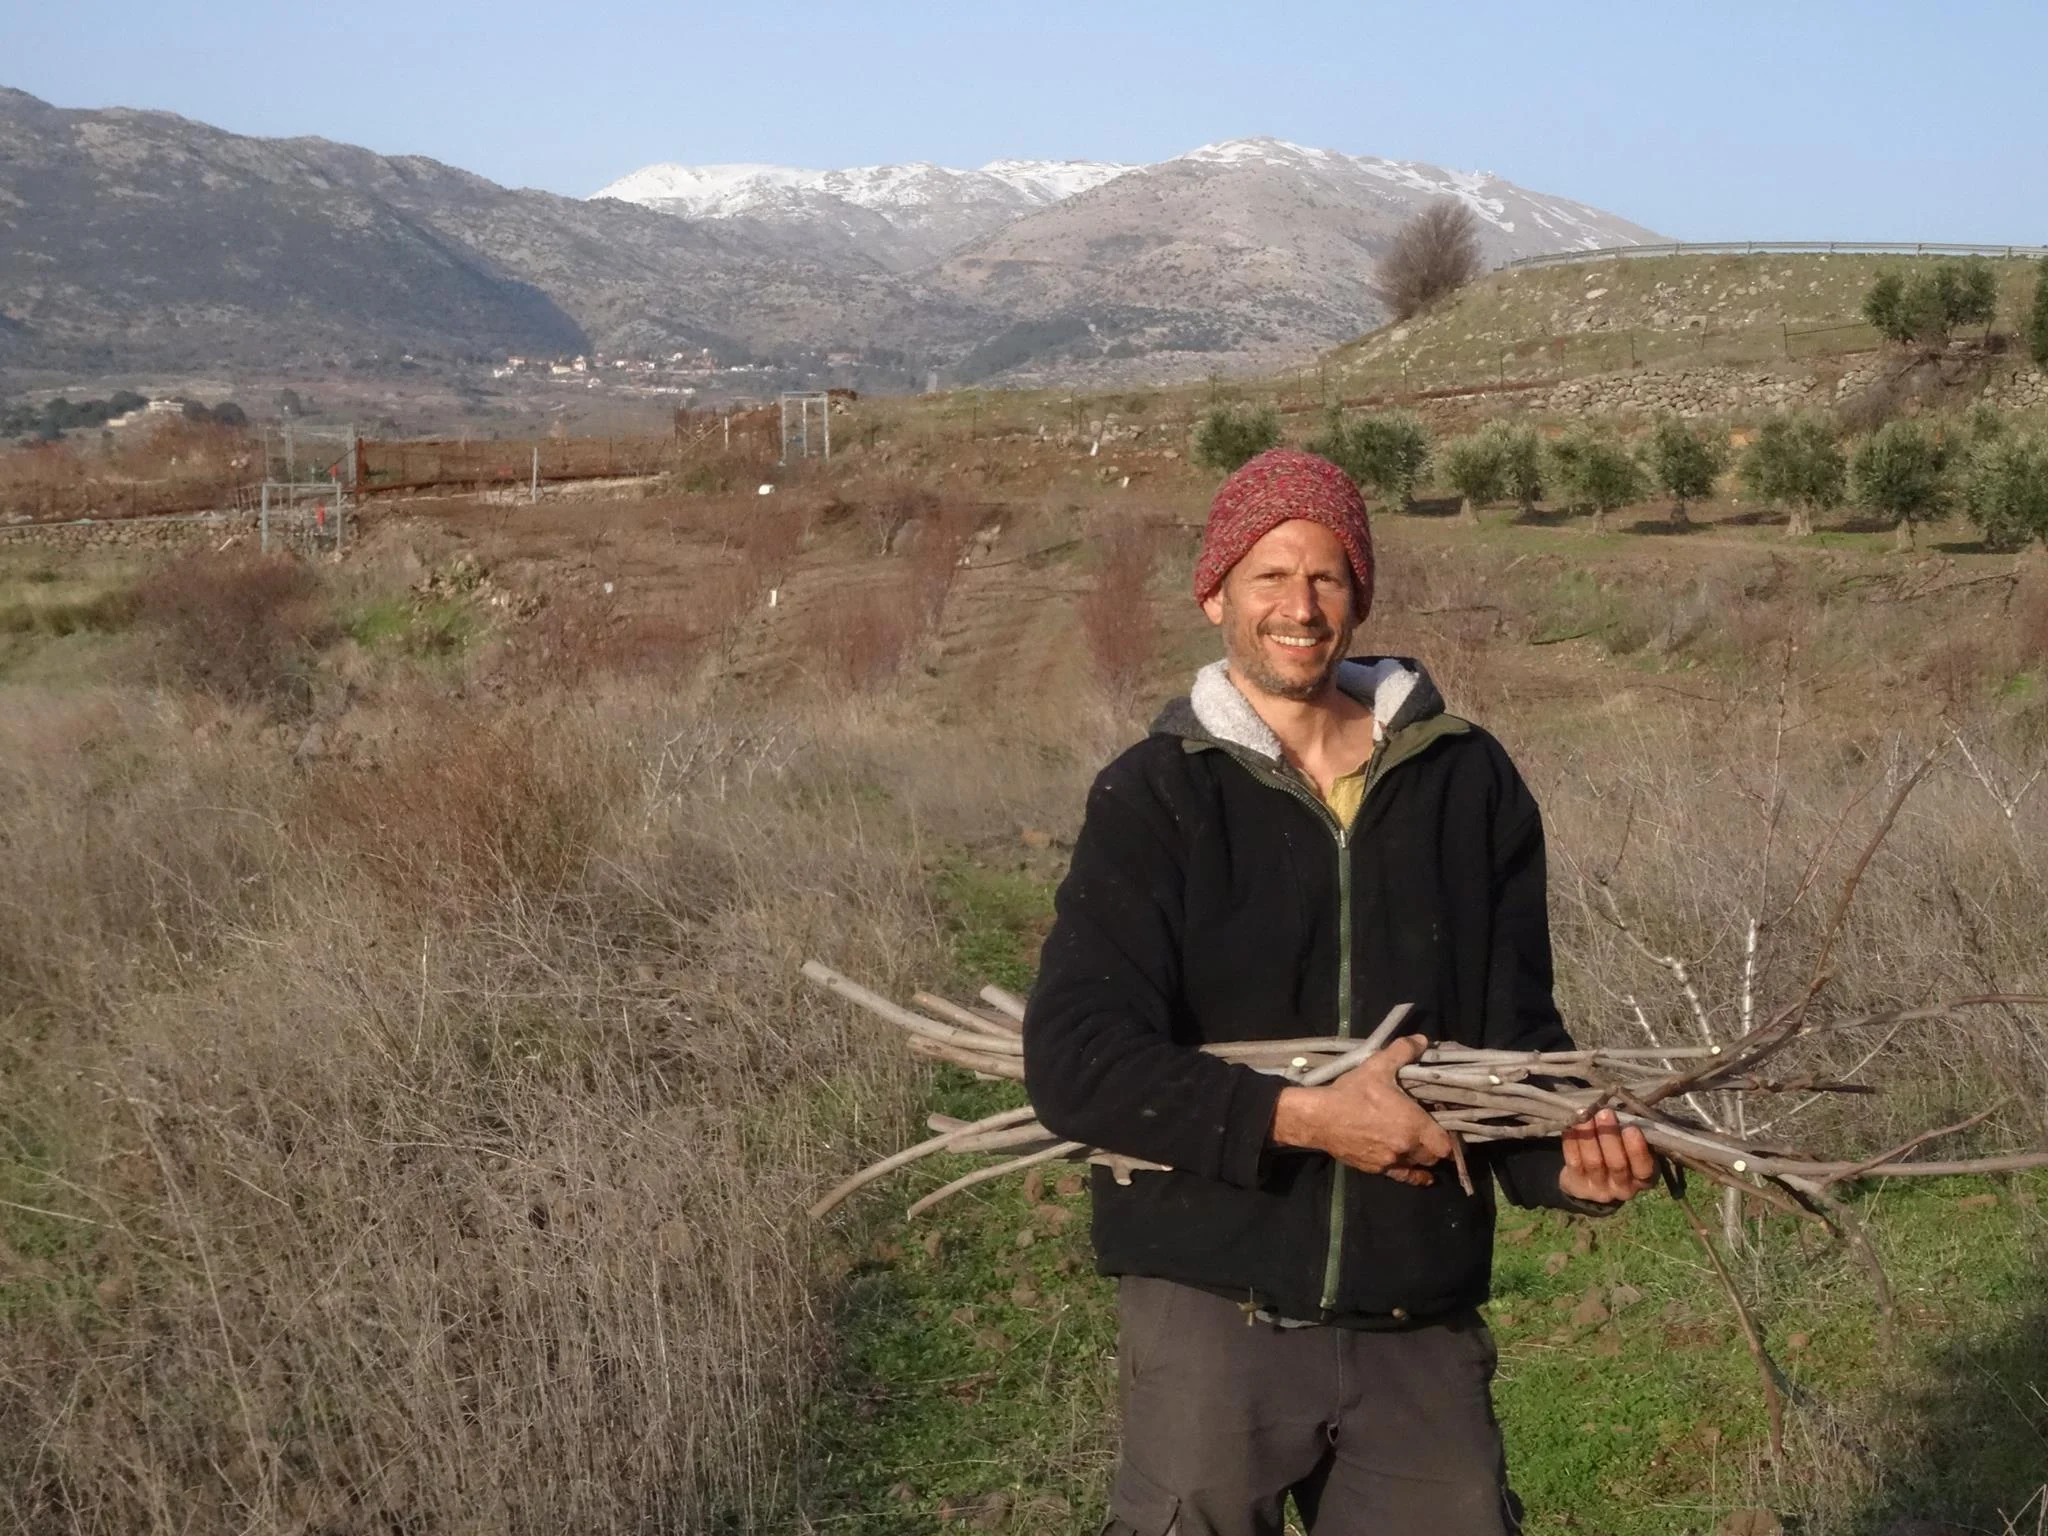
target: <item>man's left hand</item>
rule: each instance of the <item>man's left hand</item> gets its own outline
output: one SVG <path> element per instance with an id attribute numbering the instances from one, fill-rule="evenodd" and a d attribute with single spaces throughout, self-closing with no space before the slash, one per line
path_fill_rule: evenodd
<path id="1" fill-rule="evenodd" d="M 1559 1177 L 1559 1190 L 1570 1198 L 1589 1202 L 1619 1204 L 1650 1186 L 1656 1178 L 1655 1158 L 1641 1130 L 1633 1126 L 1623 1127 L 1613 1109 L 1603 1109 L 1593 1117 L 1569 1128 L 1562 1136 L 1564 1166 Z"/>

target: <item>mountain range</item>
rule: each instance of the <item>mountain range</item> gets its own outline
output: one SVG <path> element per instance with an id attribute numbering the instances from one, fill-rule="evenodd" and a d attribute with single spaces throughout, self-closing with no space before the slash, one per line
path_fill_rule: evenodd
<path id="1" fill-rule="evenodd" d="M 652 355 L 707 348 L 723 362 L 775 362 L 792 375 L 885 388 L 926 382 L 1137 382 L 1285 364 L 1371 327 L 1382 317 L 1369 288 L 1373 257 L 1401 222 L 1432 197 L 1457 197 L 1475 212 L 1488 259 L 1659 238 L 1614 215 L 1482 175 L 1253 139 L 1214 145 L 1151 166 L 1003 160 L 970 172 L 923 164 L 817 172 L 765 166 L 648 166 L 585 200 L 508 187 L 420 156 L 386 156 L 316 138 L 259 140 L 156 111 L 63 109 L 0 87 L 0 371 L 25 372 L 394 365 L 403 356 L 458 365 L 514 353 Z"/>

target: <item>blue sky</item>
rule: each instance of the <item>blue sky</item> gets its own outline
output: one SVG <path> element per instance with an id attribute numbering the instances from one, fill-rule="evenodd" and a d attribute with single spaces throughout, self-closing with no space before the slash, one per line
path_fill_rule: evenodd
<path id="1" fill-rule="evenodd" d="M 582 195 L 649 161 L 758 161 L 823 167 L 920 159 L 970 166 L 1001 156 L 1154 160 L 1224 138 L 1265 133 L 1313 145 L 1494 171 L 1536 189 L 1585 200 L 1681 238 L 1930 239 L 2048 243 L 2048 95 L 2033 78 L 2048 55 L 2048 6 L 2023 0 L 1666 3 L 1116 4 L 726 3 L 714 6 L 595 0 L 580 5 L 379 0 L 316 8 L 256 0 L 98 0 L 88 9 L 0 0 L 0 81 L 64 106 L 153 106 L 254 135 L 317 134 L 387 152 L 423 153 L 507 183 Z"/>

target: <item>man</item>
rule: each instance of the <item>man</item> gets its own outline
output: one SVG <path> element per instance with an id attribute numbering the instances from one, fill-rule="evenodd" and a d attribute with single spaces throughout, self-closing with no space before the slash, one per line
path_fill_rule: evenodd
<path id="1" fill-rule="evenodd" d="M 1451 1142 L 1394 1078 L 1433 1038 L 1501 1049 L 1569 1047 L 1553 998 L 1542 828 L 1536 805 L 1498 742 L 1450 713 L 1420 666 L 1399 659 L 1344 660 L 1372 600 L 1373 560 L 1365 506 L 1346 475 L 1314 455 L 1276 448 L 1233 474 L 1213 503 L 1193 584 L 1226 650 L 1094 784 L 1024 1026 L 1028 1087 L 1041 1119 L 1055 1134 L 1170 1169 L 1095 1176 L 1093 1235 L 1101 1271 L 1118 1276 L 1124 1447 L 1108 1530 L 1134 1536 L 1279 1536 L 1290 1494 L 1314 1536 L 1498 1536 L 1517 1528 L 1490 1391 L 1495 1349 L 1477 1310 L 1489 1288 L 1495 1178 L 1515 1203 L 1608 1211 L 1648 1185 L 1655 1167 L 1646 1142 L 1607 1113 L 1558 1140 L 1471 1147 L 1475 1194 L 1437 1173 Z M 1199 1052 L 1202 1042 L 1366 1032 L 1404 1001 L 1411 1033 L 1332 1086 L 1303 1088 Z"/>

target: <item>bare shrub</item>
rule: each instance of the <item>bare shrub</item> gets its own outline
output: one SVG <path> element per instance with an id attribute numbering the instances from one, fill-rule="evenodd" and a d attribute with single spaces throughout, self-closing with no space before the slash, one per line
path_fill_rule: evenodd
<path id="1" fill-rule="evenodd" d="M 1431 201 L 1401 227 L 1376 262 L 1373 289 L 1396 321 L 1409 319 L 1473 280 L 1483 268 L 1477 220 L 1465 203 L 1446 198 Z"/>
<path id="2" fill-rule="evenodd" d="M 424 720 L 391 764 L 373 775 L 339 767 L 322 776 L 310 812 L 321 841 L 350 849 L 353 864 L 383 887 L 388 899 L 456 916 L 468 907 L 513 899 L 549 901 L 578 882 L 599 841 L 605 805 L 622 793 L 619 765 L 558 717 L 514 715 L 488 721 L 452 715 Z"/>
<path id="3" fill-rule="evenodd" d="M 983 516 L 980 504 L 957 496 L 940 498 L 925 510 L 916 525 L 910 555 L 910 585 L 914 612 L 923 631 L 928 634 L 938 631 L 946 604 L 964 555 Z"/>
<path id="4" fill-rule="evenodd" d="M 804 650 L 826 679 L 861 692 L 880 688 L 895 678 L 909 659 L 923 631 L 916 598 L 905 573 L 894 573 L 878 581 L 840 584 L 809 598 L 803 620 Z"/>
<path id="5" fill-rule="evenodd" d="M 1098 542 L 1102 555 L 1089 587 L 1078 603 L 1081 628 L 1096 678 L 1111 699 L 1119 703 L 1134 701 L 1142 692 L 1158 654 L 1158 628 L 1148 590 L 1161 541 L 1159 528 L 1144 519 L 1128 517 L 1117 520 Z"/>
<path id="6" fill-rule="evenodd" d="M 165 675 L 234 703 L 280 705 L 305 701 L 312 655 L 337 632 L 319 578 L 310 567 L 292 557 L 200 552 L 179 557 L 152 572 L 136 587 L 136 617 L 159 635 L 158 659 Z"/>

